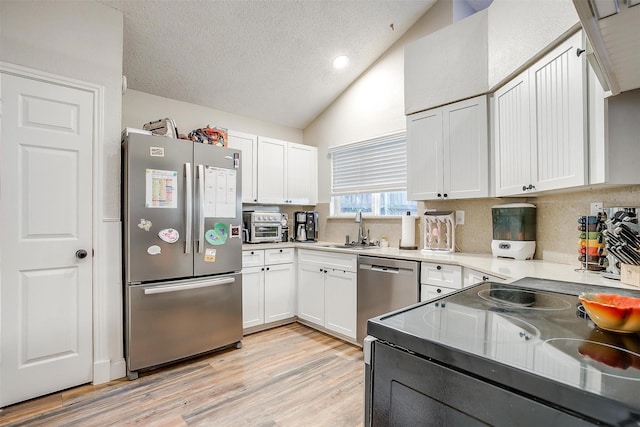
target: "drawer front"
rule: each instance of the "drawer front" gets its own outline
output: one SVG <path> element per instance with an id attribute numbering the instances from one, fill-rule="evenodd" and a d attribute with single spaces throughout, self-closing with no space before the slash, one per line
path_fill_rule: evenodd
<path id="1" fill-rule="evenodd" d="M 421 269 L 421 284 L 425 284 L 439 286 L 456 289 L 460 289 L 463 285 L 462 276 L 462 266 L 445 264 L 422 262 Z"/>
<path id="2" fill-rule="evenodd" d="M 435 286 L 422 284 L 420 292 L 420 302 L 426 301 L 432 299 L 440 297 L 456 291 L 457 289 L 438 286 Z"/>
<path id="3" fill-rule="evenodd" d="M 294 262 L 294 255 L 295 251 L 294 248 L 283 248 L 279 249 L 269 249 L 265 250 L 264 259 L 266 265 L 290 263 Z"/>
<path id="4" fill-rule="evenodd" d="M 264 264 L 264 256 L 265 258 L 264 250 L 246 250 L 242 252 L 242 268 L 250 267 L 263 266 Z"/>
<path id="5" fill-rule="evenodd" d="M 346 271 L 357 272 L 357 255 L 317 250 L 298 250 L 298 262 L 302 264 L 312 265 L 320 267 Z"/>

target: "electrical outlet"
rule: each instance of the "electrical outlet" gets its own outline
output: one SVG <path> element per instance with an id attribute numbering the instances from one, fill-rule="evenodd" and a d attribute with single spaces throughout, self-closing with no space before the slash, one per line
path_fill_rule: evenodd
<path id="1" fill-rule="evenodd" d="M 601 202 L 592 202 L 590 206 L 590 215 L 592 216 L 596 216 L 598 213 L 603 211 L 603 203 Z"/>
<path id="2" fill-rule="evenodd" d="M 461 210 L 459 210 L 455 212 L 456 220 L 456 225 L 464 225 L 465 221 L 465 211 Z"/>

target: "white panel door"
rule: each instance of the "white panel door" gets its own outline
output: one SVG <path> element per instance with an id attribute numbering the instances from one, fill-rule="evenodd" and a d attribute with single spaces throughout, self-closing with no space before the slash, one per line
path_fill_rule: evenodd
<path id="1" fill-rule="evenodd" d="M 233 131 L 229 131 L 228 147 L 238 149 L 242 151 L 241 159 L 242 187 L 242 201 L 246 203 L 257 203 L 257 136 L 255 135 Z"/>
<path id="2" fill-rule="evenodd" d="M 298 264 L 297 286 L 298 292 L 298 304 L 297 311 L 300 318 L 314 323 L 324 327 L 324 300 L 324 287 L 325 275 L 323 267 L 305 264 Z"/>
<path id="3" fill-rule="evenodd" d="M 488 197 L 489 191 L 488 151 L 489 153 L 487 102 L 485 95 L 445 106 L 442 113 L 443 123 L 443 197 L 454 199 Z"/>
<path id="4" fill-rule="evenodd" d="M 495 102 L 494 127 L 495 137 L 495 163 L 496 195 L 500 196 L 518 194 L 522 193 L 532 183 L 531 162 L 531 139 L 529 107 L 529 79 L 528 70 L 520 75 L 497 91 L 494 96 Z"/>
<path id="5" fill-rule="evenodd" d="M 247 328 L 263 324 L 264 322 L 264 267 L 250 267 L 242 269 L 242 286 L 243 328 Z"/>
<path id="6" fill-rule="evenodd" d="M 443 188 L 443 157 L 442 108 L 436 109 L 414 114 L 407 117 L 407 196 L 409 200 L 422 200 L 437 199 Z"/>
<path id="7" fill-rule="evenodd" d="M 289 143 L 287 157 L 288 176 L 287 195 L 287 203 L 302 205 L 315 205 L 317 202 L 317 148 L 300 144 Z"/>
<path id="8" fill-rule="evenodd" d="M 357 309 L 356 305 L 357 287 L 356 273 L 337 270 L 330 270 L 326 273 L 325 288 L 325 327 L 329 329 L 354 339 L 356 339 L 356 319 Z"/>
<path id="9" fill-rule="evenodd" d="M 530 108 L 532 139 L 536 152 L 532 152 L 532 169 L 536 176 L 535 189 L 539 191 L 584 185 L 587 181 L 586 152 L 588 145 L 585 140 L 585 111 L 584 102 L 586 66 L 584 60 L 584 55 L 578 55 L 577 50 L 582 48 L 582 33 L 578 32 L 530 68 L 530 99 L 532 103 Z"/>
<path id="10" fill-rule="evenodd" d="M 3 73 L 1 77 L 2 111 L 1 219 L 2 224 L 1 311 L 1 358 L 0 407 L 92 381 L 92 160 L 94 100 L 93 93 L 65 86 L 38 81 Z"/>
<path id="11" fill-rule="evenodd" d="M 266 265 L 264 298 L 265 302 L 265 323 L 291 318 L 295 316 L 295 309 L 296 305 L 295 300 L 296 296 L 295 289 L 295 281 L 294 266 L 291 262 L 290 264 Z"/>
<path id="12" fill-rule="evenodd" d="M 287 189 L 287 142 L 273 139 L 259 137 L 258 142 L 258 201 L 261 203 L 268 203 L 281 204 L 286 203 Z"/>

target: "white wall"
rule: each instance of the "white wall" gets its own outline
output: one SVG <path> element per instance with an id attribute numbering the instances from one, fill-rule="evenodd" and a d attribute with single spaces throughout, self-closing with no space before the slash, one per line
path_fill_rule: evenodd
<path id="1" fill-rule="evenodd" d="M 120 200 L 119 191 L 121 111 L 122 102 L 121 91 L 123 28 L 123 17 L 120 12 L 93 1 L 24 1 L 2 0 L 0 4 L 0 60 L 6 62 L 104 86 L 102 135 L 100 149 L 95 154 L 100 162 L 98 170 L 94 170 L 94 178 L 101 186 L 98 196 L 97 224 L 94 262 L 99 276 L 94 278 L 94 288 L 99 296 L 100 305 L 93 308 L 100 318 L 98 327 L 103 335 L 94 338 L 97 350 L 94 355 L 94 380 L 100 382 L 125 375 L 122 345 L 122 295 L 120 267 Z"/>
<path id="2" fill-rule="evenodd" d="M 410 42 L 442 28 L 452 23 L 452 0 L 440 0 L 394 45 L 319 116 L 304 129 L 304 143 L 318 147 L 318 187 L 319 203 L 328 203 L 330 199 L 330 164 L 327 152 L 329 147 L 349 142 L 362 140 L 405 129 L 406 123 L 404 112 L 404 46 Z"/>
<path id="3" fill-rule="evenodd" d="M 195 129 L 204 127 L 208 124 L 212 126 L 219 126 L 238 131 L 299 143 L 303 143 L 303 134 L 301 129 L 272 124 L 247 117 L 167 98 L 157 96 L 134 90 L 128 89 L 123 96 L 122 115 L 122 127 L 142 128 L 143 124 L 155 120 L 167 117 L 174 119 L 179 132 L 186 134 Z"/>

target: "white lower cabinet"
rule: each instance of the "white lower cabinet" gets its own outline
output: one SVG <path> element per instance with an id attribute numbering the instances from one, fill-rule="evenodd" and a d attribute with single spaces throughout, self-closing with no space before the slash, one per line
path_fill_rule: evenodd
<path id="1" fill-rule="evenodd" d="M 460 289 L 463 287 L 462 270 L 462 266 L 427 262 L 421 262 L 421 275 L 420 282 L 421 286 L 420 301 L 423 301 L 448 294 Z"/>
<path id="2" fill-rule="evenodd" d="M 463 268 L 463 274 L 464 278 L 463 285 L 465 287 L 471 286 L 485 281 L 488 281 L 496 283 L 504 283 L 504 279 L 476 270 L 468 268 Z"/>
<path id="3" fill-rule="evenodd" d="M 355 340 L 356 334 L 357 260 L 356 255 L 308 250 L 298 250 L 298 317 L 303 320 L 327 330 Z"/>
<path id="4" fill-rule="evenodd" d="M 243 251 L 243 328 L 245 329 L 295 317 L 296 309 L 296 289 L 294 263 L 294 248 L 285 248 L 281 249 L 251 250 Z"/>

